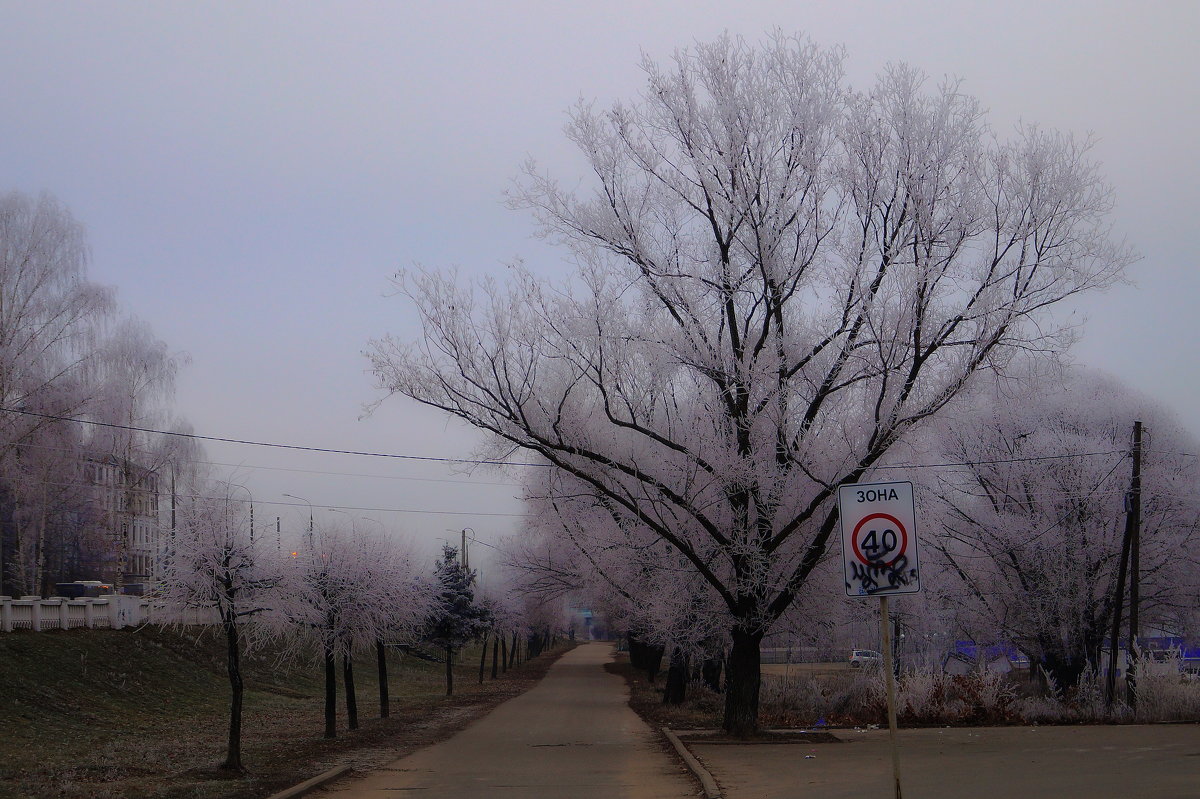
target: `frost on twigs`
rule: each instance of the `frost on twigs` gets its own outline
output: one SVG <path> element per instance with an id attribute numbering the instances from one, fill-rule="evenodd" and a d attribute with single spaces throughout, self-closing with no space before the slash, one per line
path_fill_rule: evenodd
<path id="1" fill-rule="evenodd" d="M 1109 236 L 1110 192 L 1087 159 L 1087 147 L 1069 137 L 1025 127 L 1003 141 L 986 126 L 979 105 L 953 82 L 934 86 L 911 67 L 890 67 L 873 86 L 856 92 L 845 83 L 841 52 L 778 34 L 756 45 L 729 36 L 679 52 L 671 65 L 646 64 L 647 85 L 639 100 L 603 110 L 585 102 L 571 111 L 567 133 L 593 168 L 588 183 L 573 192 L 529 166 L 509 194 L 510 205 L 533 213 L 542 235 L 564 247 L 577 267 L 571 280 L 553 282 L 520 265 L 507 271 L 505 281 L 466 286 L 452 275 L 422 270 L 402 286 L 423 323 L 424 337 L 404 346 L 382 341 L 371 352 L 380 386 L 450 413 L 553 466 L 563 477 L 547 486 L 569 529 L 587 515 L 589 535 L 575 538 L 599 564 L 623 554 L 605 547 L 622 534 L 670 551 L 668 562 L 705 612 L 716 613 L 731 644 L 725 726 L 736 734 L 750 733 L 757 722 L 758 644 L 820 563 L 836 524 L 835 486 L 860 480 L 913 428 L 939 411 L 981 371 L 1024 351 L 1059 346 L 1064 332 L 1044 311 L 1075 294 L 1117 280 L 1134 253 Z"/>

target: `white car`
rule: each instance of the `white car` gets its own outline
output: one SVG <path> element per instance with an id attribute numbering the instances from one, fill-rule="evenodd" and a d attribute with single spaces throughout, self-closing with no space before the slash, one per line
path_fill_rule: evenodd
<path id="1" fill-rule="evenodd" d="M 881 654 L 875 650 L 857 649 L 853 649 L 849 659 L 850 668 L 860 668 L 864 666 L 871 666 L 878 665 L 882 658 Z"/>

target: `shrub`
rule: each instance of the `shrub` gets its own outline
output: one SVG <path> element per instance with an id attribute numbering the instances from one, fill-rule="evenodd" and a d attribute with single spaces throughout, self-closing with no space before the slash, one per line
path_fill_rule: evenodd
<path id="1" fill-rule="evenodd" d="M 1105 700 L 1103 677 L 1093 669 L 1084 673 L 1075 688 L 1065 696 L 1051 677 L 1045 675 L 1045 687 L 1038 695 L 1021 697 L 1020 692 L 1028 689 L 1009 675 L 978 671 L 960 676 L 947 675 L 938 668 L 914 668 L 902 676 L 897 685 L 897 715 L 904 724 L 1080 723 L 1135 721 L 1135 716 L 1120 696 L 1110 710 Z M 834 725 L 882 724 L 886 722 L 885 682 L 879 669 L 870 669 L 857 672 L 765 679 L 760 696 L 765 727 L 814 726 L 821 718 Z M 1200 681 L 1173 672 L 1163 675 L 1146 675 L 1139 680 L 1137 722 L 1200 720 Z"/>

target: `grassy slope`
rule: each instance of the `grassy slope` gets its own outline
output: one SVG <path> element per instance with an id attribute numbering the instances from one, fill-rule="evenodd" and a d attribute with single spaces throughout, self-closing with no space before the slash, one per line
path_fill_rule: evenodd
<path id="1" fill-rule="evenodd" d="M 543 657 L 509 673 L 505 679 L 478 685 L 478 650 L 468 650 L 456 671 L 456 697 L 444 697 L 443 666 L 394 653 L 388 657 L 392 718 L 378 720 L 378 687 L 373 654 L 356 663 L 355 673 L 361 731 L 347 732 L 339 667 L 339 739 L 323 741 L 323 673 L 309 661 L 283 664 L 263 655 L 246 662 L 247 688 L 244 714 L 243 759 L 250 775 L 233 781 L 212 768 L 224 757 L 229 695 L 221 640 L 149 628 L 136 631 L 84 631 L 0 634 L 0 799 L 39 797 L 249 797 L 264 796 L 342 761 L 366 767 L 449 734 L 488 708 L 534 683 L 551 660 Z"/>

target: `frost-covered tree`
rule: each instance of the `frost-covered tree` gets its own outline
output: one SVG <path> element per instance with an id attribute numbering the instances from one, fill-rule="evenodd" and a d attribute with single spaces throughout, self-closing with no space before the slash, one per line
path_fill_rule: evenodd
<path id="1" fill-rule="evenodd" d="M 131 538 L 138 532 L 133 509 L 167 465 L 185 462 L 194 452 L 188 440 L 148 435 L 128 427 L 181 428 L 167 413 L 180 356 L 170 354 L 144 323 L 130 319 L 116 321 L 114 292 L 87 280 L 88 249 L 82 226 L 54 199 L 11 193 L 0 197 L 0 487 L 8 506 L 2 509 L 6 523 L 0 535 L 0 571 L 5 591 L 46 591 L 55 580 L 98 577 L 119 580 L 128 567 Z M 84 465 L 89 459 L 118 465 L 127 494 L 117 507 L 102 508 Z M 64 419 L 79 419 L 99 424 L 84 426 Z M 112 541 L 96 533 L 107 526 Z"/>
<path id="2" fill-rule="evenodd" d="M 11 514 L 5 551 L 6 584 L 26 594 L 50 595 L 55 582 L 93 578 L 102 573 L 105 565 L 104 553 L 107 543 L 99 534 L 94 492 L 87 482 L 84 470 L 82 429 L 75 423 L 57 420 L 45 420 L 24 433 L 9 449 L 0 470 L 0 483 L 8 499 L 0 501 Z M 39 404 L 44 412 L 56 412 Z"/>
<path id="3" fill-rule="evenodd" d="M 112 509 L 116 560 L 114 579 L 119 583 L 128 579 L 143 581 L 154 579 L 154 564 L 132 558 L 139 515 L 149 518 L 148 524 L 157 527 L 156 515 L 139 507 L 148 493 L 167 493 L 170 481 L 184 481 L 191 478 L 191 462 L 197 459 L 198 444 L 187 436 L 153 434 L 145 430 L 167 430 L 189 434 L 190 426 L 175 417 L 171 408 L 178 371 L 188 361 L 185 355 L 171 352 L 166 344 L 157 338 L 147 324 L 134 318 L 124 318 L 112 326 L 99 347 L 97 376 L 88 415 L 95 423 L 87 447 L 87 457 L 112 463 L 119 472 L 123 495 L 117 508 Z"/>
<path id="4" fill-rule="evenodd" d="M 1153 439 L 1143 456 L 1140 574 L 1142 619 L 1171 629 L 1191 610 L 1200 589 L 1200 562 L 1194 554 L 1200 542 L 1200 473 L 1194 456 L 1196 441 L 1156 404 L 1106 377 L 1074 370 L 1064 376 L 1032 374 L 1021 382 L 1005 381 L 983 386 L 942 419 L 933 434 L 935 459 L 964 465 L 931 470 L 923 517 L 933 524 L 926 546 L 937 583 L 958 614 L 961 627 L 1010 641 L 1043 665 L 1061 688 L 1072 688 L 1085 668 L 1098 666 L 1101 646 L 1110 633 L 1130 477 L 1130 440 L 1134 420 L 1143 420 Z"/>
<path id="5" fill-rule="evenodd" d="M 313 552 L 293 562 L 285 620 L 299 642 L 312 644 L 325 670 L 325 737 L 336 738 L 336 661 L 342 660 L 349 728 L 358 728 L 357 704 L 354 692 L 352 658 L 355 653 L 377 648 L 381 640 L 405 642 L 418 638 L 426 617 L 435 602 L 435 587 L 419 573 L 407 548 L 391 539 L 363 534 L 353 534 L 333 527 L 316 529 Z M 386 671 L 380 677 L 386 681 Z"/>
<path id="6" fill-rule="evenodd" d="M 638 100 L 601 110 L 586 102 L 573 109 L 567 131 L 594 173 L 578 194 L 529 165 L 510 196 L 512 207 L 533 211 L 543 236 L 564 247 L 578 268 L 570 280 L 556 283 L 515 264 L 505 280 L 464 287 L 453 274 L 426 271 L 398 278 L 423 322 L 424 336 L 415 342 L 378 341 L 370 355 L 381 386 L 454 415 L 493 435 L 495 458 L 521 449 L 602 494 L 624 525 L 639 525 L 671 546 L 719 599 L 730 642 L 724 728 L 741 736 L 757 730 L 760 642 L 821 561 L 837 523 L 836 486 L 864 478 L 912 428 L 941 411 L 979 372 L 1003 363 L 1015 350 L 1065 346 L 1071 334 L 1043 311 L 1068 297 L 1112 282 L 1134 256 L 1109 234 L 1110 191 L 1087 158 L 1087 142 L 1027 126 L 1002 139 L 986 126 L 978 103 L 952 81 L 934 86 L 909 66 L 891 66 L 865 91 L 852 91 L 843 80 L 842 54 L 777 34 L 758 47 L 730 36 L 677 53 L 669 67 L 645 60 L 648 85 Z"/>
<path id="7" fill-rule="evenodd" d="M 87 406 L 98 363 L 98 342 L 114 307 L 113 292 L 87 280 L 88 251 L 83 228 L 67 210 L 47 195 L 36 199 L 17 192 L 0 195 L 0 481 L 5 489 L 7 525 L 0 533 L 0 577 L 6 594 L 16 588 L 22 593 L 42 589 L 46 549 L 54 545 L 47 540 L 56 501 L 79 480 L 76 471 L 46 473 L 51 463 L 64 455 L 53 448 L 72 448 L 78 443 L 78 431 L 64 431 L 54 417 L 74 415 Z"/>
<path id="8" fill-rule="evenodd" d="M 226 758 L 221 767 L 242 772 L 241 738 L 244 685 L 241 669 L 242 654 L 268 636 L 275 627 L 262 617 L 278 610 L 282 600 L 279 590 L 283 579 L 278 561 L 256 550 L 246 515 L 246 505 L 234 496 L 234 485 L 223 483 L 197 485 L 187 490 L 189 495 L 179 508 L 163 581 L 157 597 L 170 621 L 181 624 L 193 620 L 185 611 L 199 611 L 215 615 L 226 644 L 226 668 L 231 690 L 230 718 Z"/>

